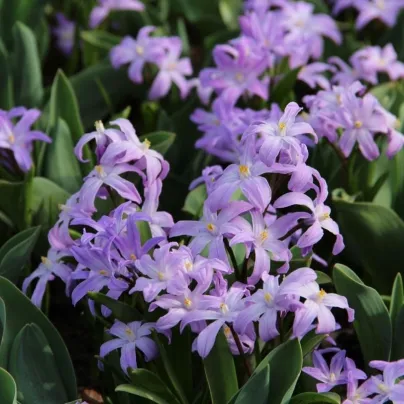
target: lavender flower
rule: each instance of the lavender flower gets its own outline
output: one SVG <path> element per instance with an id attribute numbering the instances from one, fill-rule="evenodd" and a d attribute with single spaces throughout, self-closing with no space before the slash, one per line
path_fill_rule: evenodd
<path id="1" fill-rule="evenodd" d="M 98 0 L 98 5 L 91 11 L 89 23 L 90 28 L 95 28 L 103 22 L 107 17 L 111 11 L 116 10 L 124 10 L 143 11 L 145 7 L 141 1 L 137 0 Z"/>
<path id="2" fill-rule="evenodd" d="M 385 23 L 387 26 L 391 27 L 395 25 L 396 21 L 399 12 L 403 7 L 403 3 L 399 0 L 358 0 L 354 3 L 359 12 L 356 22 L 356 28 L 361 29 L 374 19 L 378 19 Z"/>
<path id="3" fill-rule="evenodd" d="M 6 149 L 11 151 L 20 169 L 24 172 L 29 171 L 33 163 L 31 155 L 34 140 L 39 140 L 48 143 L 52 142 L 50 138 L 42 132 L 34 130 L 31 130 L 31 127 L 41 114 L 39 110 L 34 109 L 24 110 L 19 110 L 13 109 L 11 115 L 4 111 L 0 111 L 0 149 Z M 16 116 L 21 117 L 15 125 L 12 120 Z"/>
<path id="4" fill-rule="evenodd" d="M 100 356 L 103 358 L 111 352 L 117 349 L 121 349 L 120 364 L 123 371 L 128 375 L 128 368 L 137 369 L 136 349 L 142 352 L 147 362 L 153 360 L 158 354 L 158 349 L 157 345 L 150 337 L 154 324 L 150 323 L 143 323 L 140 321 L 136 321 L 125 324 L 115 319 L 115 322 L 108 332 L 112 335 L 117 337 L 101 345 L 100 352 Z"/>
<path id="5" fill-rule="evenodd" d="M 75 22 L 68 19 L 66 17 L 63 13 L 56 13 L 56 18 L 57 26 L 52 29 L 52 33 L 56 36 L 56 43 L 58 47 L 65 55 L 69 55 L 72 53 L 75 41 L 75 34 L 76 26 Z"/>
<path id="6" fill-rule="evenodd" d="M 306 83 L 309 87 L 313 89 L 317 87 L 317 86 L 327 90 L 331 87 L 329 81 L 323 75 L 324 72 L 333 70 L 329 64 L 319 62 L 315 62 L 305 66 L 301 68 L 298 74 L 298 79 Z"/>

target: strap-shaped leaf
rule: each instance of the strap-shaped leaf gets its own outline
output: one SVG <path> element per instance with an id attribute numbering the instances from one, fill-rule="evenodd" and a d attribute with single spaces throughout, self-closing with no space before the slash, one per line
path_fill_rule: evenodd
<path id="1" fill-rule="evenodd" d="M 0 403 L 5 404 L 17 404 L 17 389 L 16 384 L 12 376 L 4 369 L 0 367 Z"/>

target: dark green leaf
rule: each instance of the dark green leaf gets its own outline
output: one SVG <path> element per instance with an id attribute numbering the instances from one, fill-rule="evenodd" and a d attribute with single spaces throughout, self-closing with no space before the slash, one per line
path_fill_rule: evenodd
<path id="1" fill-rule="evenodd" d="M 13 85 L 12 72 L 10 64 L 9 57 L 8 53 L 3 43 L 0 40 L 0 88 L 2 89 L 0 93 L 0 108 L 6 110 L 11 109 L 14 105 Z"/>
<path id="2" fill-rule="evenodd" d="M 40 233 L 40 226 L 37 227 L 29 228 L 17 234 L 6 242 L 0 249 L 0 275 L 15 283 L 18 279 L 24 266 L 30 259 L 31 254 L 34 248 Z"/>
<path id="3" fill-rule="evenodd" d="M 289 94 L 293 89 L 296 83 L 298 74 L 300 70 L 300 67 L 289 71 L 278 81 L 272 90 L 270 94 L 270 101 L 275 102 L 283 106 L 287 103 Z"/>
<path id="4" fill-rule="evenodd" d="M 253 402 L 255 404 L 267 404 L 270 396 L 270 373 L 269 364 L 257 373 L 251 376 L 249 380 L 246 383 L 236 394 L 230 401 L 229 404 L 248 404 Z"/>
<path id="5" fill-rule="evenodd" d="M 277 347 L 266 356 L 259 364 L 253 374 L 255 374 L 262 370 L 265 366 L 270 365 L 270 404 L 284 404 L 288 403 L 293 393 L 296 383 L 301 371 L 303 361 L 302 350 L 299 342 L 296 338 L 288 341 Z"/>
<path id="6" fill-rule="evenodd" d="M 222 404 L 228 402 L 238 390 L 238 385 L 236 371 L 232 354 L 231 353 L 225 336 L 223 332 L 219 332 L 214 345 L 208 356 L 203 360 L 207 382 L 208 382 L 212 403 L 213 404 Z"/>
<path id="7" fill-rule="evenodd" d="M 21 404 L 32 404 L 36 403 L 49 404 L 64 403 L 69 399 L 62 380 L 60 370 L 57 366 L 53 351 L 46 337 L 40 328 L 35 324 L 26 324 L 20 331 L 15 338 L 11 348 L 9 369 L 15 380 L 17 385 L 18 395 Z"/>
<path id="8" fill-rule="evenodd" d="M 121 392 L 125 392 L 148 399 L 154 403 L 163 404 L 179 404 L 178 400 L 159 377 L 154 373 L 145 369 L 135 369 L 130 371 L 130 377 L 133 384 L 129 385 L 121 385 L 116 388 L 116 391 Z"/>
<path id="9" fill-rule="evenodd" d="M 70 193 L 73 193 L 79 190 L 82 184 L 82 176 L 79 164 L 74 152 L 74 146 L 71 133 L 64 119 L 58 118 L 55 125 L 52 128 L 49 134 L 52 139 L 52 143 L 47 146 L 44 170 L 45 176 L 57 184 Z"/>
<path id="10" fill-rule="evenodd" d="M 26 183 L 22 182 L 12 182 L 0 180 L 0 193 L 2 197 L 0 199 L 0 210 L 10 219 L 17 229 L 22 230 L 25 226 L 25 220 L 24 216 L 26 201 Z"/>
<path id="11" fill-rule="evenodd" d="M 201 185 L 190 191 L 185 200 L 185 205 L 184 203 L 183 211 L 191 214 L 194 218 L 198 218 L 201 216 L 203 208 L 203 204 L 205 200 L 207 195 L 206 193 L 206 189 L 205 185 Z"/>
<path id="12" fill-rule="evenodd" d="M 400 359 L 404 359 L 404 346 L 403 342 L 404 328 L 404 306 L 402 306 L 396 316 L 393 325 L 394 329 L 393 340 L 392 352 L 390 358 L 391 361 L 399 360 Z"/>
<path id="13" fill-rule="evenodd" d="M 341 400 L 339 395 L 334 393 L 316 393 L 308 392 L 306 393 L 302 393 L 294 397 L 290 400 L 290 404 L 310 404 L 314 403 L 323 404 L 340 404 Z"/>
<path id="14" fill-rule="evenodd" d="M 17 404 L 17 388 L 14 380 L 12 376 L 4 369 L 0 367 L 0 402 L 3 404 Z"/>
<path id="15" fill-rule="evenodd" d="M 118 300 L 113 299 L 109 297 L 102 293 L 96 292 L 89 292 L 88 295 L 94 301 L 109 308 L 117 319 L 125 323 L 129 323 L 127 322 L 142 320 L 142 315 L 133 307 L 129 306 L 129 305 Z"/>
<path id="16" fill-rule="evenodd" d="M 14 44 L 13 63 L 13 78 L 15 100 L 16 105 L 23 105 L 26 107 L 36 107 L 40 105 L 43 97 L 42 74 L 40 61 L 36 39 L 33 32 L 27 26 L 20 22 L 17 22 L 13 29 Z"/>
<path id="17" fill-rule="evenodd" d="M 140 141 L 146 141 L 150 142 L 152 148 L 160 153 L 164 155 L 168 150 L 174 142 L 176 137 L 175 133 L 169 132 L 160 131 L 149 133 L 140 137 Z"/>
<path id="18" fill-rule="evenodd" d="M 82 31 L 80 35 L 84 42 L 85 42 L 97 49 L 107 51 L 107 52 L 113 47 L 117 45 L 121 42 L 122 38 L 102 30 L 92 30 L 90 31 Z"/>
<path id="19" fill-rule="evenodd" d="M 321 285 L 324 284 L 332 283 L 332 280 L 328 275 L 321 271 L 315 271 L 317 275 L 317 277 L 316 282 Z"/>
<path id="20" fill-rule="evenodd" d="M 344 296 L 348 299 L 349 306 L 355 310 L 355 318 L 354 325 L 361 347 L 365 362 L 366 364 L 371 360 L 389 360 L 392 342 L 392 327 L 388 311 L 380 295 L 373 288 L 366 286 L 354 272 L 344 265 L 338 264 L 334 268 L 333 275 L 334 283 L 338 293 Z"/>
<path id="21" fill-rule="evenodd" d="M 326 337 L 326 335 L 319 335 L 315 333 L 315 330 L 312 330 L 303 337 L 301 341 L 302 354 L 303 356 L 304 357 L 313 351 Z"/>
<path id="22" fill-rule="evenodd" d="M 352 203 L 338 200 L 334 200 L 334 206 L 337 212 L 337 217 L 344 240 L 352 260 L 363 268 L 370 276 L 372 280 L 372 284 L 377 290 L 383 294 L 389 294 L 396 274 L 403 271 L 404 253 L 402 240 L 404 240 L 404 222 L 399 218 L 395 212 L 390 209 L 370 203 Z"/>
<path id="23" fill-rule="evenodd" d="M 225 24 L 230 30 L 239 28 L 238 19 L 242 11 L 242 0 L 219 0 L 219 9 L 222 19 Z"/>
<path id="24" fill-rule="evenodd" d="M 33 322 L 39 326 L 46 337 L 54 356 L 57 368 L 62 379 L 64 387 L 67 393 L 67 400 L 74 400 L 77 396 L 77 385 L 71 360 L 68 352 L 61 337 L 56 329 L 41 311 L 31 303 L 31 301 L 14 286 L 11 282 L 4 278 L 0 277 L 0 298 L 4 301 L 6 310 L 3 336 L 0 348 L 0 365 L 7 369 L 11 365 L 9 355 L 10 350 L 18 333 L 27 324 Z"/>
<path id="25" fill-rule="evenodd" d="M 394 325 L 396 317 L 403 306 L 404 304 L 404 291 L 402 277 L 400 273 L 398 273 L 396 277 L 394 282 L 391 296 L 390 313 L 390 317 L 393 325 Z"/>

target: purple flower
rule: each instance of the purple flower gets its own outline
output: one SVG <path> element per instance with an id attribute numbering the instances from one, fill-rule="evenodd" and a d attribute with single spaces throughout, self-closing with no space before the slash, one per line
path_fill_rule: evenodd
<path id="1" fill-rule="evenodd" d="M 284 208 L 289 206 L 298 205 L 306 206 L 312 213 L 311 215 L 302 213 L 301 218 L 305 218 L 305 223 L 309 225 L 309 227 L 299 238 L 297 245 L 298 247 L 303 248 L 311 247 L 319 241 L 324 235 L 323 229 L 325 229 L 336 236 L 336 241 L 333 248 L 333 254 L 335 255 L 342 251 L 344 247 L 342 236 L 340 234 L 338 225 L 330 216 L 331 209 L 323 203 L 327 195 L 327 191 L 322 191 L 323 193 L 318 199 L 313 202 L 307 195 L 297 192 L 292 192 L 282 195 L 274 204 L 274 208 Z M 326 189 L 325 181 L 323 181 L 323 186 Z"/>
<path id="2" fill-rule="evenodd" d="M 69 21 L 63 13 L 56 13 L 57 26 L 52 29 L 52 33 L 56 36 L 56 43 L 58 47 L 65 55 L 69 55 L 72 53 L 75 41 L 75 33 L 76 25 L 74 21 Z"/>
<path id="3" fill-rule="evenodd" d="M 204 105 L 208 105 L 212 94 L 214 90 L 213 88 L 206 86 L 202 86 L 202 85 L 199 78 L 197 77 L 190 80 L 188 82 L 189 89 L 196 88 L 196 91 L 198 96 L 200 100 Z"/>
<path id="4" fill-rule="evenodd" d="M 213 320 L 208 326 L 201 331 L 195 341 L 194 346 L 202 358 L 205 358 L 210 352 L 214 344 L 217 335 L 225 323 L 233 323 L 239 313 L 243 308 L 244 305 L 242 299 L 245 293 L 244 288 L 231 287 L 229 291 L 220 296 L 210 296 L 210 298 L 205 304 L 205 309 L 198 310 L 188 313 L 183 317 L 181 325 L 181 330 L 187 325 L 194 322 L 204 320 Z"/>
<path id="5" fill-rule="evenodd" d="M 234 103 L 242 94 L 252 95 L 256 95 L 264 99 L 268 99 L 268 77 L 262 80 L 258 77 L 265 71 L 266 65 L 266 60 L 256 53 L 253 48 L 253 44 L 251 40 L 245 37 L 241 37 L 230 45 L 217 45 L 213 51 L 213 57 L 217 67 L 203 69 L 200 74 L 201 84 L 211 87 Z"/>
<path id="6" fill-rule="evenodd" d="M 180 91 L 180 95 L 183 100 L 186 97 L 190 88 L 188 83 L 184 76 L 188 76 L 192 74 L 192 66 L 189 58 L 180 58 L 182 50 L 182 40 L 178 37 L 173 37 L 171 38 L 166 38 L 167 51 L 166 55 L 157 62 L 159 69 L 158 73 L 152 84 L 149 94 L 149 99 L 154 100 L 165 97 L 168 93 L 171 87 L 172 83 L 176 84 Z"/>
<path id="7" fill-rule="evenodd" d="M 388 363 L 383 370 L 383 375 L 372 376 L 366 385 L 366 389 L 371 393 L 377 393 L 372 399 L 372 402 L 382 404 L 387 402 L 390 400 L 394 403 L 400 403 L 404 402 L 404 384 L 400 383 L 401 378 L 404 376 L 404 360 L 397 360 L 399 361 Z M 373 365 L 371 361 L 369 365 Z"/>
<path id="8" fill-rule="evenodd" d="M 312 356 L 314 367 L 303 367 L 302 371 L 321 382 L 316 385 L 318 392 L 322 393 L 330 391 L 335 386 L 347 383 L 347 376 L 343 369 L 345 362 L 345 351 L 343 350 L 339 351 L 333 356 L 329 367 L 322 355 L 322 351 L 315 350 Z"/>
<path id="9" fill-rule="evenodd" d="M 143 323 L 140 321 L 136 321 L 125 324 L 115 319 L 115 322 L 108 332 L 117 338 L 108 341 L 101 345 L 100 350 L 100 356 L 103 358 L 111 352 L 117 349 L 121 349 L 120 365 L 125 374 L 128 374 L 128 368 L 136 369 L 137 367 L 136 348 L 143 353 L 145 361 L 149 362 L 158 356 L 158 349 L 157 345 L 150 337 L 154 324 L 150 323 Z"/>
<path id="10" fill-rule="evenodd" d="M 239 164 L 232 164 L 225 169 L 223 173 L 215 183 L 213 192 L 209 196 L 208 200 L 212 209 L 216 210 L 226 206 L 236 190 L 240 189 L 243 194 L 252 205 L 263 212 L 270 202 L 271 198 L 271 189 L 266 179 L 260 176 L 269 171 L 268 167 L 263 163 L 257 159 L 257 155 L 254 137 L 248 137 L 245 142 L 241 145 L 240 158 Z"/>
<path id="11" fill-rule="evenodd" d="M 150 302 L 154 300 L 161 291 L 166 290 L 170 293 L 170 285 L 174 282 L 178 272 L 178 267 L 176 257 L 171 250 L 177 243 L 167 243 L 159 248 L 155 249 L 152 257 L 148 255 L 144 255 L 135 262 L 136 269 L 143 275 L 138 278 L 134 287 L 130 290 L 130 294 L 139 291 L 143 293 L 146 302 Z"/>
<path id="12" fill-rule="evenodd" d="M 316 328 L 316 333 L 329 333 L 336 330 L 337 326 L 333 315 L 330 309 L 336 307 L 346 309 L 348 314 L 348 319 L 351 323 L 354 319 L 354 310 L 349 308 L 347 300 L 345 297 L 332 293 L 327 293 L 322 289 L 320 290 L 319 285 L 315 282 L 311 282 L 303 287 L 297 288 L 296 293 L 305 298 L 304 307 L 298 308 L 295 313 L 295 318 L 293 326 L 293 335 L 300 338 L 306 334 L 312 327 L 312 323 L 317 317 L 318 321 Z M 289 293 L 294 293 L 291 289 Z"/>
<path id="13" fill-rule="evenodd" d="M 298 136 L 304 134 L 311 134 L 317 142 L 317 137 L 313 129 L 308 123 L 302 122 L 295 122 L 296 116 L 302 109 L 295 102 L 291 102 L 286 106 L 284 114 L 281 117 L 278 123 L 270 122 L 263 122 L 252 125 L 245 135 L 256 134 L 261 134 L 263 138 L 263 142 L 260 148 L 259 153 L 261 158 L 264 163 L 271 167 L 274 162 L 283 148 L 287 149 L 291 147 L 295 149 L 299 154 L 300 150 L 300 142 L 297 137 Z"/>
<path id="14" fill-rule="evenodd" d="M 25 294 L 33 280 L 38 279 L 38 280 L 31 298 L 34 305 L 40 308 L 46 287 L 48 282 L 54 280 L 56 275 L 57 276 L 62 279 L 67 285 L 69 282 L 70 276 L 72 272 L 71 268 L 67 265 L 60 261 L 64 255 L 51 248 L 48 252 L 47 257 L 41 257 L 42 263 L 23 281 L 22 290 Z"/>
<path id="15" fill-rule="evenodd" d="M 331 87 L 328 79 L 322 74 L 327 71 L 333 71 L 333 67 L 328 64 L 319 62 L 315 62 L 302 67 L 298 74 L 298 79 L 306 83 L 310 88 L 315 89 L 317 86 L 327 90 Z"/>
<path id="16" fill-rule="evenodd" d="M 110 54 L 111 63 L 113 67 L 117 68 L 125 64 L 130 63 L 129 72 L 129 78 L 136 83 L 142 83 L 143 81 L 142 71 L 146 63 L 152 63 L 156 64 L 165 56 L 165 38 L 151 38 L 150 35 L 156 28 L 152 26 L 146 26 L 140 29 L 136 39 L 129 36 L 124 37 L 120 44 L 112 48 Z"/>
<path id="17" fill-rule="evenodd" d="M 228 207 L 224 208 L 218 213 L 212 211 L 208 203 L 205 203 L 203 216 L 200 221 L 179 221 L 173 226 L 170 232 L 170 237 L 174 237 L 182 235 L 186 235 L 194 237 L 189 246 L 195 255 L 199 253 L 206 247 L 209 247 L 209 258 L 219 258 L 227 263 L 227 257 L 223 240 L 224 234 L 228 233 L 233 234 L 237 231 L 237 227 L 230 222 L 253 207 L 248 203 L 243 201 L 236 201 L 228 204 Z"/>
<path id="18" fill-rule="evenodd" d="M 372 401 L 368 397 L 371 393 L 368 388 L 370 380 L 367 380 L 358 387 L 358 380 L 365 379 L 367 377 L 365 373 L 358 369 L 356 367 L 354 363 L 350 358 L 346 358 L 345 369 L 347 376 L 347 399 L 343 401 L 343 404 L 370 404 Z"/>
<path id="19" fill-rule="evenodd" d="M 145 7 L 141 1 L 137 0 L 98 0 L 98 5 L 91 11 L 89 23 L 90 28 L 95 28 L 99 25 L 104 21 L 111 11 L 116 10 L 124 10 L 143 11 Z"/>
<path id="20" fill-rule="evenodd" d="M 205 184 L 207 193 L 209 195 L 212 191 L 215 185 L 216 180 L 221 176 L 223 172 L 223 168 L 218 165 L 211 166 L 205 167 L 202 171 L 202 175 L 191 182 L 189 189 L 192 190 L 201 184 Z"/>
<path id="21" fill-rule="evenodd" d="M 252 225 L 246 220 L 238 220 L 237 225 L 241 230 L 230 240 L 230 245 L 242 243 L 246 245 L 246 253 L 247 259 L 253 249 L 255 257 L 254 267 L 252 275 L 248 279 L 248 284 L 255 284 L 260 280 L 262 273 L 270 271 L 270 255 L 272 260 L 288 262 L 292 257 L 288 249 L 287 242 L 278 240 L 284 235 L 296 224 L 295 214 L 286 215 L 274 221 L 269 226 L 265 223 L 264 218 L 261 213 L 256 210 L 252 210 L 251 213 Z M 289 268 L 287 262 L 280 271 L 283 272 Z"/>
<path id="22" fill-rule="evenodd" d="M 84 145 L 88 143 L 92 140 L 96 140 L 96 154 L 99 160 L 100 160 L 107 147 L 110 142 L 119 142 L 123 140 L 123 136 L 118 130 L 109 128 L 110 129 L 106 129 L 101 121 L 95 121 L 95 131 L 85 134 L 81 137 L 75 147 L 74 151 L 77 158 L 82 162 L 89 162 L 83 159 L 83 149 Z"/>
<path id="23" fill-rule="evenodd" d="M 288 275 L 279 286 L 279 276 L 273 276 L 266 273 L 262 274 L 263 288 L 256 291 L 252 296 L 245 299 L 246 306 L 239 314 L 235 322 L 235 328 L 240 334 L 244 334 L 248 326 L 255 321 L 259 321 L 259 332 L 260 338 L 264 341 L 268 341 L 276 337 L 279 333 L 277 326 L 277 318 L 278 312 L 285 313 L 288 311 L 293 311 L 302 304 L 297 300 L 296 296 L 289 293 L 288 289 L 292 286 L 295 290 L 309 282 L 314 281 L 317 277 L 314 271 L 308 268 L 301 268 Z"/>
<path id="24" fill-rule="evenodd" d="M 361 29 L 374 19 L 378 19 L 385 23 L 387 26 L 391 27 L 395 25 L 397 17 L 401 8 L 403 8 L 403 3 L 399 0 L 357 0 L 355 5 L 359 12 L 356 22 L 356 28 Z"/>
<path id="25" fill-rule="evenodd" d="M 33 141 L 38 140 L 48 143 L 50 143 L 51 139 L 43 133 L 35 130 L 31 130 L 31 127 L 41 114 L 39 110 L 34 109 L 24 110 L 13 110 L 18 114 L 8 114 L 4 111 L 0 111 L 0 149 L 6 149 L 11 151 L 20 169 L 25 172 L 29 171 L 33 164 L 31 154 L 33 147 Z M 15 124 L 10 120 L 16 116 L 20 117 L 19 121 Z"/>

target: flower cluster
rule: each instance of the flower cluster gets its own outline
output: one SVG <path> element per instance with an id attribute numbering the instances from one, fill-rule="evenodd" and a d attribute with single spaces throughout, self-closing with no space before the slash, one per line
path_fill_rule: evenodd
<path id="1" fill-rule="evenodd" d="M 396 130 L 397 122 L 397 117 L 385 110 L 371 93 L 364 94 L 365 87 L 359 82 L 355 82 L 348 87 L 334 86 L 329 90 L 319 91 L 315 96 L 305 96 L 304 100 L 310 111 L 308 120 L 315 129 L 317 134 L 339 147 L 346 158 L 351 154 L 356 143 L 364 157 L 369 160 L 375 160 L 380 154 L 379 148 L 376 142 L 376 136 L 382 136 L 387 138 L 388 146 L 386 153 L 391 158 L 404 146 L 404 136 Z"/>
<path id="2" fill-rule="evenodd" d="M 136 83 L 142 83 L 144 79 L 143 74 L 146 65 L 157 67 L 158 72 L 151 86 L 149 94 L 149 98 L 153 100 L 165 97 L 170 90 L 172 83 L 175 83 L 180 92 L 181 98 L 185 98 L 190 90 L 191 86 L 184 76 L 192 75 L 192 66 L 189 58 L 181 58 L 182 46 L 182 40 L 178 37 L 151 37 L 150 35 L 156 28 L 148 25 L 140 29 L 136 39 L 129 36 L 125 37 L 120 44 L 114 47 L 110 53 L 111 64 L 116 68 L 126 64 L 130 64 L 128 72 L 129 78 Z"/>
<path id="3" fill-rule="evenodd" d="M 60 49 L 62 53 L 68 56 L 72 53 L 75 41 L 76 23 L 70 20 L 62 13 L 57 13 L 55 17 L 56 17 L 56 26 L 52 29 L 52 33 L 53 33 L 56 39 L 56 43 L 58 48 Z"/>
<path id="4" fill-rule="evenodd" d="M 328 348 L 314 351 L 312 359 L 314 367 L 305 367 L 301 370 L 307 374 L 320 381 L 317 385 L 317 392 L 327 392 L 337 386 L 345 385 L 347 390 L 346 399 L 342 404 L 358 404 L 375 403 L 380 404 L 392 401 L 394 403 L 401 403 L 404 399 L 404 386 L 401 381 L 404 376 L 404 360 L 399 360 L 394 362 L 370 361 L 369 366 L 382 372 L 382 374 L 368 377 L 363 371 L 357 368 L 353 360 L 347 357 L 345 351 L 337 348 Z M 324 358 L 324 354 L 334 353 L 329 366 Z"/>
<path id="5" fill-rule="evenodd" d="M 17 107 L 8 111 L 0 110 L 0 149 L 1 163 L 8 169 L 13 172 L 20 170 L 24 172 L 29 171 L 33 164 L 31 153 L 33 149 L 33 142 L 37 140 L 44 142 L 50 143 L 51 139 L 46 135 L 39 131 L 30 128 L 39 119 L 41 112 L 36 109 L 27 109 L 24 107 Z"/>

